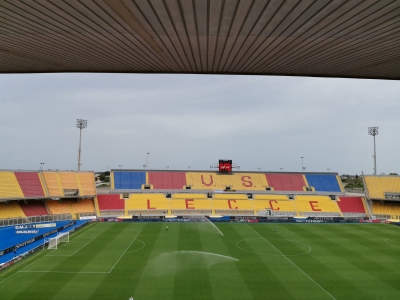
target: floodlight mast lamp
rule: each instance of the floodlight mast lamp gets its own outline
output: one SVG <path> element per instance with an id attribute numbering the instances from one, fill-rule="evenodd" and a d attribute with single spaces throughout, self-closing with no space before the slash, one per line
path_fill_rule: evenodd
<path id="1" fill-rule="evenodd" d="M 368 127 L 368 134 L 373 136 L 374 140 L 374 156 L 373 154 L 374 162 L 374 175 L 378 174 L 377 173 L 376 156 L 376 143 L 375 136 L 378 135 L 379 131 L 379 127 Z"/>
<path id="2" fill-rule="evenodd" d="M 78 153 L 78 171 L 80 171 L 81 161 L 81 145 L 82 133 L 82 129 L 87 128 L 87 120 L 79 119 L 77 119 L 76 127 L 80 130 L 79 148 Z"/>

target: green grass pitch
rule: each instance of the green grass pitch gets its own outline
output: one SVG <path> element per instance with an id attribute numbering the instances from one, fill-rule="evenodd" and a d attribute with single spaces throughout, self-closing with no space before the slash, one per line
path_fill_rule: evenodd
<path id="1" fill-rule="evenodd" d="M 71 235 L 71 239 L 56 250 L 44 250 L 25 259 L 0 273 L 0 300 L 17 299 L 129 299 L 132 295 L 135 300 L 170 299 L 334 299 L 400 299 L 400 236 L 398 227 L 384 224 L 276 224 L 216 223 L 223 236 L 208 222 L 191 223 L 94 223 Z"/>

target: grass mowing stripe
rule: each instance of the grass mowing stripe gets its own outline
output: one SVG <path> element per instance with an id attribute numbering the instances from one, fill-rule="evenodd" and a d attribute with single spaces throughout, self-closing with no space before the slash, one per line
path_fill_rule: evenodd
<path id="1" fill-rule="evenodd" d="M 135 254 L 131 255 L 124 255 L 122 259 L 124 263 L 118 264 L 112 273 L 109 273 L 92 292 L 91 296 L 86 298 L 87 299 L 95 300 L 102 299 L 129 299 L 130 296 L 137 298 L 135 291 L 152 252 L 161 228 L 165 225 L 162 223 L 134 223 L 130 226 L 141 229 L 141 238 L 146 244 L 145 251 L 139 251 Z M 146 290 L 151 290 L 155 289 L 154 280 L 152 280 L 148 289 Z M 153 299 L 149 297 L 141 297 L 141 299 Z"/>
<path id="2" fill-rule="evenodd" d="M 33 278 L 27 278 L 21 282 L 21 288 L 15 298 L 29 298 L 29 295 L 35 294 L 42 299 L 50 299 L 56 296 L 63 287 L 73 281 L 76 276 L 81 276 L 78 272 L 84 271 L 85 266 L 89 264 L 96 257 L 92 254 L 104 249 L 105 245 L 98 242 L 95 244 L 93 243 L 81 251 L 80 254 L 70 257 L 50 257 L 45 260 L 41 260 L 39 264 L 35 264 L 33 271 L 39 270 L 44 271 L 71 272 L 76 272 L 74 273 L 54 273 L 50 272 L 36 273 L 34 281 Z M 106 225 L 99 237 L 104 236 L 113 242 L 117 237 L 115 224 Z M 46 288 L 38 289 L 38 281 L 45 285 Z M 31 273 L 19 273 L 26 276 Z M 130 225 L 125 225 L 121 227 L 127 228 Z M 85 254 L 90 253 L 90 256 Z"/>
<path id="3" fill-rule="evenodd" d="M 243 276 L 247 284 L 249 291 L 253 294 L 255 299 L 264 299 L 266 294 L 270 299 L 296 299 L 293 295 L 291 289 L 292 287 L 287 283 L 298 279 L 291 277 L 291 274 L 287 275 L 286 271 L 282 270 L 282 264 L 274 257 L 261 256 L 253 253 L 245 252 L 236 245 L 238 241 L 247 239 L 249 236 L 249 229 L 243 224 L 237 224 L 231 223 L 226 225 L 232 228 L 230 232 L 224 226 L 225 237 L 229 237 L 229 240 L 225 243 L 230 246 L 230 251 L 235 257 L 239 257 L 241 261 L 237 265 Z M 263 241 L 265 245 L 267 244 Z"/>
<path id="4" fill-rule="evenodd" d="M 285 258 L 294 266 L 299 270 L 312 281 L 324 291 L 328 294 L 331 298 L 336 300 L 337 299 L 333 296 L 320 285 L 306 273 L 291 260 L 278 249 L 266 239 L 262 236 L 255 230 L 250 226 L 247 223 L 246 225 L 250 228 L 259 236 L 263 239 L 269 244 Z"/>
<path id="5" fill-rule="evenodd" d="M 176 259 L 176 269 L 174 285 L 173 297 L 172 299 L 176 300 L 180 299 L 184 300 L 189 299 L 213 299 L 212 287 L 207 269 L 208 259 L 202 255 L 190 254 L 175 254 L 170 257 Z M 201 241 L 197 223 L 187 223 L 179 227 L 178 251 L 203 251 L 203 246 Z"/>
<path id="6" fill-rule="evenodd" d="M 141 233 L 141 230 L 140 230 L 135 237 L 128 246 L 125 250 L 121 255 L 117 261 L 113 266 L 109 272 L 107 273 L 111 273 L 112 271 L 118 263 L 122 257 L 127 251 L 132 244 L 140 233 Z"/>
<path id="7" fill-rule="evenodd" d="M 7 274 L 11 272 L 12 274 L 13 275 L 19 271 L 20 270 L 27 267 L 28 266 L 23 266 L 33 260 L 35 261 L 42 258 L 44 256 L 48 255 L 49 253 L 45 254 L 45 252 L 42 252 L 38 251 L 30 256 L 15 264 L 6 269 L 1 271 L 1 275 Z M 71 234 L 70 239 L 75 238 L 89 229 L 93 227 L 95 227 L 93 226 L 99 223 L 95 222 L 80 230 L 75 231 Z M 0 283 L 6 279 L 5 277 L 3 280 L 0 280 Z M 77 234 L 76 236 L 74 235 Z"/>
<path id="8" fill-rule="evenodd" d="M 349 289 L 339 289 L 335 292 L 342 295 L 347 298 L 356 298 L 363 294 L 368 298 L 372 295 L 379 298 L 380 291 L 384 289 L 388 296 L 392 296 L 398 294 L 399 290 L 398 282 L 385 281 L 384 277 L 393 278 L 397 278 L 399 275 L 377 263 L 375 259 L 371 259 L 356 250 L 347 248 L 343 243 L 337 241 L 337 237 L 340 237 L 339 229 L 333 234 L 327 234 L 332 236 L 328 238 L 324 237 L 327 235 L 326 228 L 331 227 L 336 228 L 336 225 L 319 225 L 313 224 L 313 226 L 297 226 L 291 227 L 294 231 L 298 232 L 304 236 L 308 236 L 314 243 L 316 250 L 319 247 L 325 250 L 318 258 L 322 266 L 327 266 L 336 271 L 338 275 L 344 278 L 343 283 L 350 283 L 358 288 L 357 290 Z M 350 246 L 353 241 L 349 241 Z M 347 226 L 345 225 L 337 225 L 340 226 Z M 304 266 L 309 268 L 309 265 Z"/>

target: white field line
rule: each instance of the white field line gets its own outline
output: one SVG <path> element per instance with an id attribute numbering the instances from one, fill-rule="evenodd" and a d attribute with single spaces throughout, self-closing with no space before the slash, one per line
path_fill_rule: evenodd
<path id="1" fill-rule="evenodd" d="M 1 284 L 8 279 L 13 276 L 17 274 L 18 273 L 23 272 L 27 272 L 22 270 L 24 270 L 31 265 L 35 263 L 55 251 L 56 250 L 53 250 L 51 251 L 47 254 L 36 260 L 26 266 L 20 270 L 9 276 L 5 278 L 1 281 L 0 280 L 0 284 Z M 75 238 L 84 232 L 81 232 L 81 233 L 73 237 L 74 238 Z M 85 232 L 87 230 L 86 228 Z M 94 227 L 93 225 L 92 227 Z M 72 237 L 71 238 L 72 240 Z"/>
<path id="2" fill-rule="evenodd" d="M 109 272 L 88 272 L 82 271 L 77 272 L 61 271 L 18 271 L 21 273 L 57 273 L 74 274 L 109 274 Z"/>
<path id="3" fill-rule="evenodd" d="M 225 258 L 230 259 L 236 261 L 240 261 L 237 259 L 232 257 L 219 254 L 212 253 L 210 252 L 194 251 L 175 251 L 173 252 L 182 253 L 188 253 L 203 254 L 216 256 Z"/>
<path id="4" fill-rule="evenodd" d="M 214 222 L 211 222 L 207 217 L 206 220 L 213 226 L 214 226 L 217 231 L 223 236 L 225 236 L 223 234 L 215 224 L 212 223 Z"/>
<path id="5" fill-rule="evenodd" d="M 140 233 L 141 233 L 142 230 L 141 229 L 138 233 L 128 246 L 125 250 L 121 255 L 117 261 L 108 273 L 111 273 L 120 260 L 127 251 L 132 244 Z"/>
<path id="6" fill-rule="evenodd" d="M 335 297 L 334 297 L 320 285 L 306 273 L 291 260 L 278 249 L 266 239 L 262 236 L 250 226 L 247 223 L 246 225 L 269 244 L 284 257 L 288 261 L 300 271 L 307 277 L 312 281 L 319 287 L 328 295 L 333 299 L 337 300 L 336 299 Z"/>
<path id="7" fill-rule="evenodd" d="M 85 244 L 80 248 L 71 254 L 69 255 L 47 255 L 50 256 L 55 256 L 64 257 L 68 257 L 72 256 L 83 248 L 90 243 L 95 239 L 97 238 L 95 237 Z"/>
<path id="8" fill-rule="evenodd" d="M 137 239 L 137 241 L 140 241 L 143 245 L 141 248 L 131 251 L 126 252 L 125 254 L 133 253 L 142 249 L 145 247 L 145 243 L 142 241 Z"/>
<path id="9" fill-rule="evenodd" d="M 95 223 L 94 222 L 94 226 L 93 223 L 89 225 L 88 226 L 88 227 L 83 230 L 83 231 L 76 235 L 72 235 L 71 233 L 71 239 L 74 238 L 76 238 L 90 229 L 94 227 L 100 223 L 99 222 Z"/>

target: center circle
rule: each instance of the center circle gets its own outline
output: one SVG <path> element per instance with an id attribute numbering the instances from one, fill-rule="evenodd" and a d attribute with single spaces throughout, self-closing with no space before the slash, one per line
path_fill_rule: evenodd
<path id="1" fill-rule="evenodd" d="M 244 239 L 237 242 L 236 246 L 242 250 L 247 252 L 261 255 L 276 256 L 297 256 L 304 255 L 311 252 L 311 247 L 304 243 L 293 240 L 289 240 L 281 238 L 271 238 L 267 239 L 259 238 L 247 238 L 249 239 Z"/>

